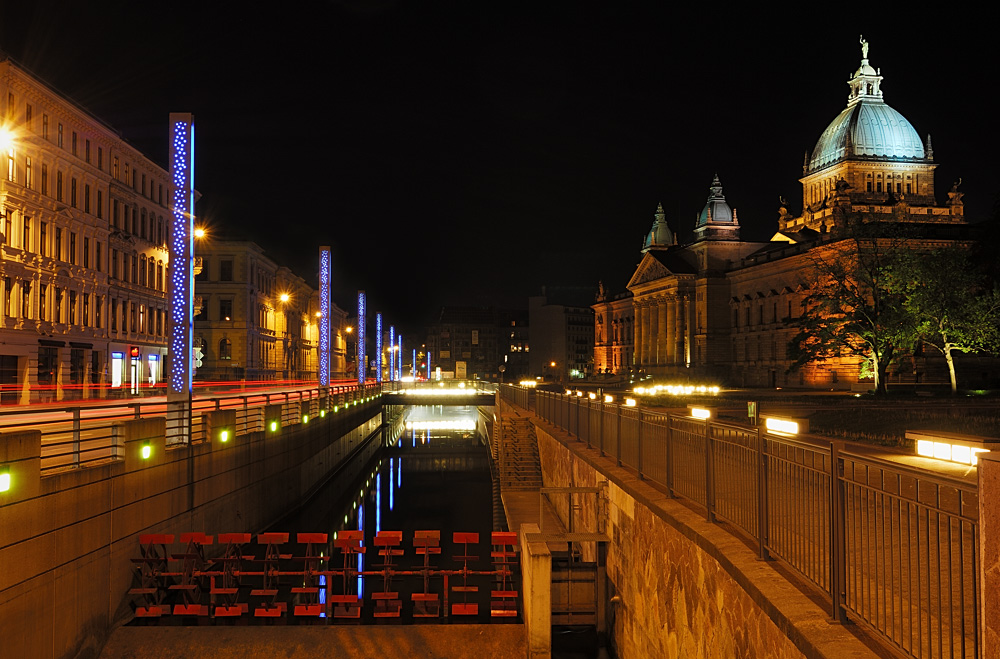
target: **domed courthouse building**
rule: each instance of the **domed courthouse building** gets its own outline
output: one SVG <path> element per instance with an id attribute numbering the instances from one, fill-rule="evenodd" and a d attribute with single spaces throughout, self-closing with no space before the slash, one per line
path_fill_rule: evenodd
<path id="1" fill-rule="evenodd" d="M 660 206 L 643 244 L 641 261 L 623 293 L 608 296 L 602 288 L 594 305 L 596 372 L 653 376 L 662 380 L 704 378 L 734 386 L 851 388 L 861 382 L 859 357 L 832 358 L 789 372 L 788 345 L 802 311 L 802 303 L 817 278 L 816 257 L 848 248 L 849 238 L 837 230 L 848 216 L 888 218 L 919 225 L 920 235 L 933 238 L 932 245 L 941 246 L 968 233 L 960 194 L 955 186 L 942 206 L 936 202 L 934 182 L 935 165 L 930 136 L 923 140 L 905 118 L 883 101 L 881 74 L 868 63 L 866 42 L 862 42 L 862 63 L 850 80 L 847 107 L 830 123 L 803 164 L 803 210 L 793 216 L 783 201 L 776 232 L 769 243 L 742 242 L 739 219 L 727 202 L 718 176 L 712 183 L 707 201 L 697 218 L 692 242 L 680 245 Z M 943 358 L 929 353 L 908 358 L 890 372 L 889 383 L 947 381 Z"/>

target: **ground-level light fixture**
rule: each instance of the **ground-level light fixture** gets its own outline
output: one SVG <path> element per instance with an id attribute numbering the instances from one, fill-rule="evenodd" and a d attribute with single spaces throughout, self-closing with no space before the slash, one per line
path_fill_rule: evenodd
<path id="1" fill-rule="evenodd" d="M 712 411 L 710 408 L 699 406 L 689 406 L 690 416 L 697 419 L 706 420 L 710 419 L 712 416 Z"/>
<path id="2" fill-rule="evenodd" d="M 625 401 L 625 405 L 628 407 L 635 407 L 637 404 L 635 399 L 631 398 L 626 398 Z"/>
<path id="3" fill-rule="evenodd" d="M 764 419 L 765 423 L 765 427 L 768 432 L 790 435 L 795 435 L 807 429 L 804 425 L 804 420 L 769 416 Z"/>
<path id="4" fill-rule="evenodd" d="M 930 458 L 973 466 L 978 464 L 977 453 L 991 451 L 990 444 L 1000 449 L 1000 440 L 989 438 L 933 431 L 905 431 L 905 437 L 915 442 L 917 455 Z"/>

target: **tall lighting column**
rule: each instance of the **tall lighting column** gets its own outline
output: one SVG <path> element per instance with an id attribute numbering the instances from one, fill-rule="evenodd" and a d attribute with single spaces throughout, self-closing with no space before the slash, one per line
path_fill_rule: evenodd
<path id="1" fill-rule="evenodd" d="M 382 349 L 382 317 L 381 313 L 376 313 L 376 339 L 375 352 L 376 380 L 377 383 L 381 383 L 383 380 L 382 368 L 383 364 Z"/>
<path id="2" fill-rule="evenodd" d="M 390 364 L 389 371 L 389 377 L 390 381 L 395 380 L 395 330 L 394 326 L 390 326 L 389 343 Z"/>
<path id="3" fill-rule="evenodd" d="M 194 185 L 194 116 L 189 113 L 170 113 L 170 150 L 171 202 L 169 260 L 170 277 L 169 345 L 168 356 L 169 372 L 167 400 L 166 444 L 190 443 L 192 376 L 193 330 L 193 254 L 195 194 Z"/>
<path id="4" fill-rule="evenodd" d="M 319 370 L 318 378 L 320 387 L 325 388 L 329 387 L 330 381 L 330 357 L 331 329 L 330 325 L 331 311 L 330 307 L 331 291 L 331 246 L 321 246 L 319 255 L 320 263 L 319 277 L 320 281 L 320 303 Z"/>
<path id="5" fill-rule="evenodd" d="M 366 323 L 365 321 L 366 303 L 365 291 L 362 290 L 358 292 L 358 311 L 357 334 L 357 367 L 358 385 L 362 387 L 365 383 L 365 370 L 366 372 L 365 353 Z"/>

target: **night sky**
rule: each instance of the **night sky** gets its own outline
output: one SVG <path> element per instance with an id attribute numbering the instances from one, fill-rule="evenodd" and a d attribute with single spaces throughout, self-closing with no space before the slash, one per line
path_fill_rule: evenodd
<path id="1" fill-rule="evenodd" d="M 870 8 L 857 12 L 834 5 L 801 5 L 790 18 L 757 4 L 758 13 L 735 13 L 716 4 L 680 11 L 674 3 L 480 2 L 287 2 L 250 8 L 248 3 L 39 2 L 3 2 L 0 12 L 0 49 L 109 123 L 156 162 L 166 165 L 168 112 L 189 111 L 196 115 L 196 186 L 203 196 L 197 211 L 215 236 L 258 241 L 276 262 L 290 267 L 316 287 L 317 245 L 333 245 L 335 303 L 352 311 L 357 288 L 368 290 L 370 311 L 382 311 L 388 323 L 416 329 L 447 303 L 523 307 L 542 285 L 623 288 L 636 264 L 657 203 L 662 201 L 671 227 L 688 240 L 714 174 L 719 173 L 729 203 L 737 209 L 745 240 L 767 240 L 775 231 L 779 195 L 800 208 L 802 155 L 846 104 L 847 79 L 860 63 L 859 32 L 870 42 L 870 63 L 882 69 L 884 100 L 910 120 L 920 135 L 933 134 L 939 201 L 960 175 L 969 218 L 988 218 L 1000 192 L 1000 139 L 995 120 L 997 51 L 991 22 L 973 14 Z"/>

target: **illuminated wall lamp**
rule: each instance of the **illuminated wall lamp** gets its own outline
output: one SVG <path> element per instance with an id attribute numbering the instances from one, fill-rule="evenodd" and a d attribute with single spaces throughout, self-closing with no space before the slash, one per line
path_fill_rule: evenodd
<path id="1" fill-rule="evenodd" d="M 307 424 L 309 420 L 309 416 L 310 415 L 306 414 L 302 416 L 302 422 L 303 424 Z"/>
<path id="2" fill-rule="evenodd" d="M 220 441 L 224 443 L 228 441 L 229 437 L 229 431 L 227 430 L 222 430 L 220 433 L 219 437 Z"/>
<path id="3" fill-rule="evenodd" d="M 141 450 L 141 456 L 144 461 L 150 458 L 152 453 L 152 449 L 151 444 L 147 441 L 142 445 Z"/>
<path id="4" fill-rule="evenodd" d="M 605 403 L 613 403 L 614 399 L 614 397 L 613 396 L 609 394 L 605 394 L 603 399 Z"/>
<path id="5" fill-rule="evenodd" d="M 271 422 L 270 420 L 269 428 L 270 432 L 277 432 L 278 428 L 279 428 L 279 424 L 277 420 L 272 420 Z"/>
<path id="6" fill-rule="evenodd" d="M 792 435 L 800 433 L 800 423 L 795 420 L 785 418 L 773 417 L 767 417 L 765 420 L 765 427 L 768 432 L 773 432 Z"/>
<path id="7" fill-rule="evenodd" d="M 625 405 L 629 407 L 633 407 L 637 405 L 636 400 L 631 398 L 626 398 L 625 401 Z"/>
<path id="8" fill-rule="evenodd" d="M 697 419 L 704 420 L 710 419 L 712 416 L 712 410 L 709 408 L 693 406 L 689 406 L 690 416 Z"/>
<path id="9" fill-rule="evenodd" d="M 10 490 L 11 486 L 11 477 L 9 469 L 9 466 L 5 465 L 0 467 L 0 492 L 6 492 Z"/>
<path id="10" fill-rule="evenodd" d="M 986 444 L 995 442 L 995 439 L 944 433 L 927 433 L 919 431 L 906 431 L 905 437 L 915 441 L 917 455 L 924 457 L 974 466 L 978 464 L 977 454 L 990 451 Z"/>

